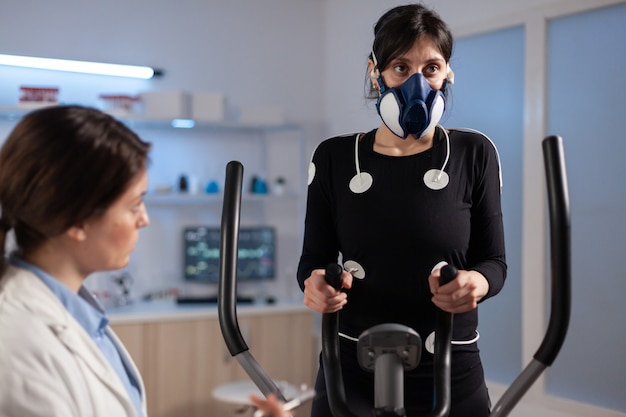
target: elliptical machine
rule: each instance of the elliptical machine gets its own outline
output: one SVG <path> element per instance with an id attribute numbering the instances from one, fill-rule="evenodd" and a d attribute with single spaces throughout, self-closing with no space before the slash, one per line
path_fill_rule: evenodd
<path id="1" fill-rule="evenodd" d="M 548 327 L 543 340 L 534 357 L 506 391 L 492 410 L 491 417 L 506 417 L 547 367 L 551 366 L 562 346 L 568 329 L 571 306 L 571 256 L 569 199 L 562 138 L 549 135 L 542 142 L 548 194 L 550 226 L 551 292 L 551 311 Z M 275 394 L 282 400 L 287 400 L 277 386 L 259 365 L 251 354 L 239 330 L 236 311 L 236 287 L 237 253 L 243 167 L 237 160 L 227 163 L 222 220 L 220 255 L 218 312 L 221 331 L 229 351 L 238 361 L 264 395 Z M 372 327 L 361 334 L 357 346 L 361 366 L 375 373 L 375 404 L 373 415 L 383 417 L 404 417 L 403 371 L 416 367 L 421 357 L 421 338 L 414 330 L 402 325 L 390 323 Z M 344 390 L 339 351 L 337 313 L 326 313 L 322 319 L 322 360 L 324 365 L 328 400 L 334 417 L 358 417 L 349 410 Z M 451 341 L 453 314 L 438 311 L 435 335 L 433 374 L 435 393 L 432 410 L 427 417 L 445 417 L 450 413 L 450 385 Z M 341 265 L 331 264 L 326 267 L 326 281 L 337 289 L 340 285 Z M 442 280 L 447 283 L 456 276 L 456 268 L 446 265 L 442 270 Z"/>

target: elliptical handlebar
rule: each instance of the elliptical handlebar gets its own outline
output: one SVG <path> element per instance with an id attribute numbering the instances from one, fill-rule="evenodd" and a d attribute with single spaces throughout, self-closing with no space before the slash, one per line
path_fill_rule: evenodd
<path id="1" fill-rule="evenodd" d="M 238 243 L 241 200 L 241 193 L 243 178 L 243 165 L 237 161 L 231 161 L 227 164 L 224 191 L 224 199 L 222 211 L 218 295 L 218 314 L 221 331 L 230 354 L 235 357 L 254 383 L 265 396 L 274 393 L 278 399 L 285 401 L 285 397 L 274 382 L 261 367 L 249 351 L 247 344 L 241 334 L 236 313 L 236 302 Z"/>
<path id="2" fill-rule="evenodd" d="M 249 349 L 240 331 L 236 317 L 236 284 L 238 237 L 241 201 L 240 191 L 243 179 L 243 167 L 239 162 L 231 161 L 226 165 L 226 172 L 223 203 L 221 223 L 219 275 L 218 288 L 218 310 L 220 327 L 229 352 L 234 356 Z"/>
<path id="3" fill-rule="evenodd" d="M 451 345 L 453 325 L 453 314 L 437 309 L 436 320 L 435 340 L 433 358 L 433 373 L 434 395 L 433 409 L 426 417 L 446 417 L 450 413 L 451 405 Z M 449 264 L 442 267 L 440 273 L 440 285 L 444 285 L 456 278 L 458 271 L 455 266 Z"/>
<path id="4" fill-rule="evenodd" d="M 548 136 L 542 141 L 548 198 L 550 225 L 551 302 L 551 312 L 548 326 L 543 341 L 531 361 L 503 394 L 491 413 L 491 417 L 506 417 L 545 369 L 552 364 L 563 345 L 569 324 L 571 305 L 571 245 L 569 199 L 566 170 L 562 138 L 558 136 Z"/>
<path id="5" fill-rule="evenodd" d="M 342 369 L 341 367 L 338 328 L 338 312 L 326 313 L 322 315 L 322 356 L 328 401 L 331 411 L 335 417 L 358 417 L 349 410 L 344 389 Z M 325 273 L 325 278 L 327 283 L 338 291 L 341 287 L 341 276 L 343 268 L 334 262 L 326 266 Z"/>
<path id="6" fill-rule="evenodd" d="M 569 324 L 571 305 L 571 250 L 569 197 L 562 139 L 556 135 L 545 138 L 542 144 L 544 155 L 548 196 L 549 201 L 551 268 L 552 283 L 551 300 L 551 313 L 547 331 L 541 345 L 533 357 L 547 366 L 551 366 L 563 345 Z"/>

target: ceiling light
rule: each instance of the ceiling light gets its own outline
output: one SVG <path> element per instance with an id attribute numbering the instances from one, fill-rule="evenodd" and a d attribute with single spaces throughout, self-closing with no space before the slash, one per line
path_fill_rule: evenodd
<path id="1" fill-rule="evenodd" d="M 149 79 L 155 76 L 162 76 L 162 71 L 146 66 L 123 65 L 59 59 L 43 58 L 0 54 L 0 65 L 63 71 L 84 73 L 88 74 L 105 75 L 145 79 Z"/>

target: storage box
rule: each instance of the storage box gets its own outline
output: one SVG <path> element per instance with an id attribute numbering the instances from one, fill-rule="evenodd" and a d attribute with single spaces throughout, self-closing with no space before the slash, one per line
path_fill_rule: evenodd
<path id="1" fill-rule="evenodd" d="M 140 94 L 143 107 L 144 117 L 152 119 L 165 119 L 190 118 L 190 101 L 188 93 L 180 90 L 171 90 L 169 91 L 156 91 L 144 92 Z"/>
<path id="2" fill-rule="evenodd" d="M 191 118 L 197 122 L 216 122 L 224 120 L 225 112 L 225 94 L 208 92 L 198 92 L 191 95 Z"/>
<path id="3" fill-rule="evenodd" d="M 59 87 L 20 86 L 20 94 L 18 104 L 18 108 L 29 109 L 36 109 L 49 106 L 58 105 L 58 99 Z"/>
<path id="4" fill-rule="evenodd" d="M 140 96 L 124 94 L 100 94 L 99 97 L 101 104 L 101 109 L 106 112 L 116 117 L 127 117 L 138 113 L 138 105 L 141 100 Z"/>

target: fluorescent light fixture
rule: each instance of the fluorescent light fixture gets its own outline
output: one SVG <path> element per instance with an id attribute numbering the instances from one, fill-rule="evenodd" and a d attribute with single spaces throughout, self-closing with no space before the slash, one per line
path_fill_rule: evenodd
<path id="1" fill-rule="evenodd" d="M 146 66 L 123 65 L 59 59 L 43 58 L 0 54 L 0 65 L 4 65 L 31 68 L 75 72 L 90 74 L 115 76 L 145 79 L 149 79 L 153 77 L 162 75 L 162 72 L 153 68 Z"/>
<path id="2" fill-rule="evenodd" d="M 173 119 L 171 123 L 172 127 L 177 128 L 193 128 L 195 125 L 195 121 L 191 119 Z"/>

